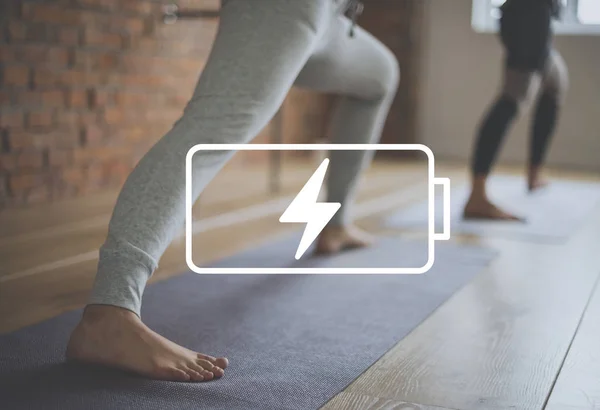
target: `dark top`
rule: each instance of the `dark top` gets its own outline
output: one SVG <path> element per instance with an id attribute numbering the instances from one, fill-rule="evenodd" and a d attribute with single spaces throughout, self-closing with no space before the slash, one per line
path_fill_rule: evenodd
<path id="1" fill-rule="evenodd" d="M 501 7 L 502 16 L 500 20 L 500 35 L 506 50 L 507 58 L 507 65 L 512 68 L 533 71 L 541 71 L 545 66 L 552 47 L 552 19 L 561 17 L 562 5 L 562 0 L 507 0 Z"/>
<path id="2" fill-rule="evenodd" d="M 557 19 L 561 16 L 564 6 L 562 0 L 506 0 L 504 4 L 500 8 L 503 13 L 517 12 L 527 10 L 543 7 L 547 9 L 552 17 Z"/>

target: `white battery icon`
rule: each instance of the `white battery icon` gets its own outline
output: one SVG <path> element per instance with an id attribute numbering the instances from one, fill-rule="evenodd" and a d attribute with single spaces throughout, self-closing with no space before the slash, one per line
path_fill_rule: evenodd
<path id="1" fill-rule="evenodd" d="M 197 144 L 189 150 L 186 157 L 186 218 L 185 225 L 186 261 L 190 270 L 199 274 L 353 274 L 420 274 L 425 273 L 431 269 L 435 262 L 435 245 L 437 241 L 446 241 L 450 239 L 450 178 L 435 177 L 435 160 L 434 155 L 430 148 L 422 144 Z M 352 268 L 286 267 L 247 268 L 241 267 L 230 268 L 200 267 L 195 264 L 193 258 L 193 219 L 192 214 L 193 198 L 192 163 L 194 155 L 200 151 L 227 151 L 232 152 L 245 151 L 337 151 L 422 151 L 427 157 L 427 186 L 428 208 L 427 241 L 427 262 L 421 267 Z M 319 168 L 298 194 L 286 212 L 289 216 L 293 202 L 303 204 L 299 199 L 305 200 L 307 194 L 303 193 L 313 185 L 317 187 L 317 192 L 328 162 L 326 158 Z M 435 191 L 437 186 L 441 186 L 443 190 L 443 229 L 441 233 L 435 231 Z M 316 217 L 307 211 L 305 235 L 308 230 L 309 219 Z M 318 203 L 315 195 L 313 204 L 326 205 L 328 203 Z M 286 223 L 285 218 L 281 218 L 280 223 Z"/>

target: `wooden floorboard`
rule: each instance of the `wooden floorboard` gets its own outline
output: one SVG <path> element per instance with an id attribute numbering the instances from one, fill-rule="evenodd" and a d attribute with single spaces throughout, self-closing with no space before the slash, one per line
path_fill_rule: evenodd
<path id="1" fill-rule="evenodd" d="M 499 255 L 489 268 L 459 292 L 348 387 L 324 406 L 326 410 L 360 409 L 377 410 L 389 409 L 452 410 L 541 409 L 550 395 L 549 410 L 579 410 L 600 404 L 600 357 L 597 353 L 600 340 L 600 297 L 597 292 L 588 306 L 600 269 L 597 256 L 600 249 L 600 209 L 596 209 L 584 228 L 563 245 L 548 245 L 455 235 L 453 241 L 479 244 L 499 250 Z M 49 318 L 84 305 L 95 274 L 96 260 L 94 254 L 103 240 L 115 193 L 108 193 L 33 209 L 14 210 L 0 214 L 0 332 L 8 332 Z M 313 164 L 293 165 L 284 172 L 284 190 L 276 195 L 268 194 L 265 176 L 255 185 L 240 184 L 240 175 L 232 171 L 223 173 L 194 211 L 195 218 L 203 218 L 293 194 L 314 168 Z M 259 230 L 265 241 L 293 228 L 283 226 L 270 216 L 245 221 L 243 226 L 217 228 L 194 237 L 194 250 L 200 264 L 229 256 L 256 244 L 255 232 Z M 392 206 L 408 205 L 423 199 L 425 193 L 411 188 L 420 181 L 415 165 L 379 164 L 373 169 L 381 186 L 366 185 L 361 192 L 360 202 L 367 211 L 390 194 L 399 193 Z M 175 276 L 186 269 L 183 241 L 175 241 L 163 257 L 152 282 Z M 436 176 L 450 176 L 455 186 L 467 181 L 464 168 L 436 165 Z M 82 254 L 92 252 L 91 258 L 57 267 L 51 264 Z M 372 215 L 366 212 L 360 222 L 368 227 L 376 226 L 381 210 Z M 558 177 L 596 180 L 600 178 L 580 173 L 557 173 Z M 2 280 L 29 269 L 30 274 Z M 580 322 L 587 305 L 587 316 Z"/>
<path id="2" fill-rule="evenodd" d="M 321 410 L 402 410 L 457 410 L 433 406 L 429 406 L 420 404 L 397 401 L 398 400 L 387 399 L 352 393 L 344 392 L 337 396 L 324 406 L 323 406 Z"/>
<path id="3" fill-rule="evenodd" d="M 565 245 L 557 246 L 494 240 L 482 241 L 501 252 L 501 256 L 482 274 L 451 299 L 352 384 L 346 391 L 360 394 L 459 409 L 541 409 L 557 375 L 598 276 L 597 254 L 591 247 L 600 243 L 600 212 L 596 211 L 589 221 L 586 228 Z"/>
<path id="4" fill-rule="evenodd" d="M 597 283 L 594 294 L 586 311 L 566 358 L 562 369 L 550 396 L 546 410 L 600 410 L 600 287 Z M 595 265 L 600 271 L 600 263 Z"/>

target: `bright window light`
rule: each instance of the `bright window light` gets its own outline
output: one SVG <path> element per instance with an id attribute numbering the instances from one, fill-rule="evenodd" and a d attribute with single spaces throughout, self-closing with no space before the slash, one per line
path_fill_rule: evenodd
<path id="1" fill-rule="evenodd" d="M 581 23 L 586 24 L 600 24 L 600 0 L 579 0 L 577 13 L 578 19 Z"/>
<path id="2" fill-rule="evenodd" d="M 560 20 L 553 23 L 556 35 L 600 35 L 600 0 L 561 0 L 564 6 L 564 10 Z M 499 9 L 507 0 L 473 0 L 472 19 L 472 26 L 475 31 L 485 33 L 497 32 L 499 27 L 498 23 L 501 13 Z"/>

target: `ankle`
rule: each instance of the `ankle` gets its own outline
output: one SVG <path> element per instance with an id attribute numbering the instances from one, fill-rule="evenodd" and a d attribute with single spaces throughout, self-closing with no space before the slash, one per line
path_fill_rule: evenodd
<path id="1" fill-rule="evenodd" d="M 344 224 L 329 224 L 323 229 L 322 233 L 325 234 L 333 234 L 333 235 L 348 231 L 348 230 L 351 226 Z"/>
<path id="2" fill-rule="evenodd" d="M 137 315 L 131 311 L 120 307 L 109 305 L 87 305 L 84 310 L 82 318 L 82 322 L 89 324 L 95 324 L 103 321 L 107 319 L 113 319 L 117 318 L 133 320 L 139 319 Z"/>
<path id="3" fill-rule="evenodd" d="M 541 175 L 542 171 L 542 167 L 539 165 L 530 165 L 528 168 L 528 175 L 530 180 L 532 179 L 536 179 Z"/>

